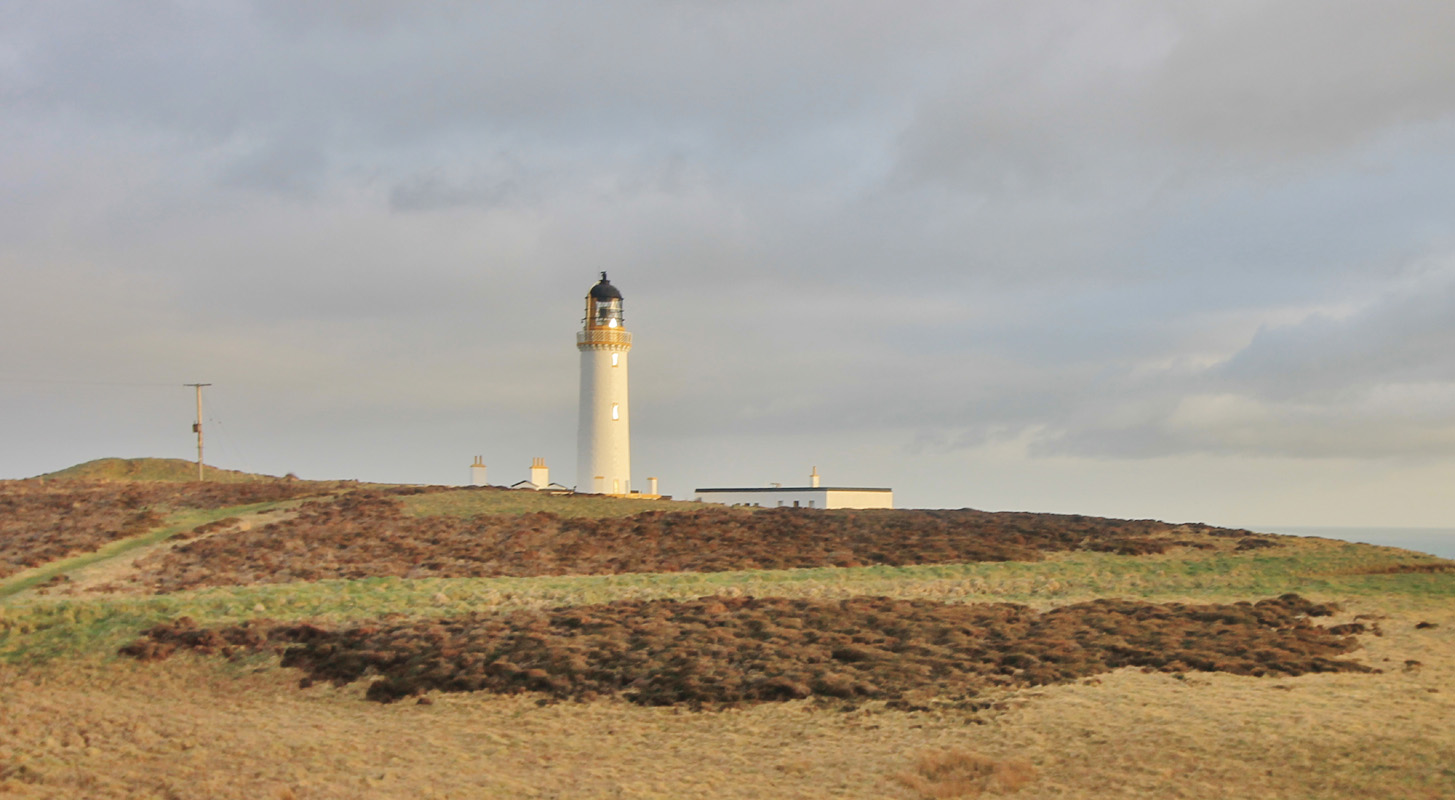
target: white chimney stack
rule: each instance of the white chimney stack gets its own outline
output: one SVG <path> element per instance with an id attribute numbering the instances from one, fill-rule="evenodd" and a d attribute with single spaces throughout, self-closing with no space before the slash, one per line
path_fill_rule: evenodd
<path id="1" fill-rule="evenodd" d="M 534 458 L 530 470 L 530 482 L 534 484 L 537 488 L 544 489 L 549 485 L 549 471 L 546 465 L 543 457 Z"/>
<path id="2" fill-rule="evenodd" d="M 647 477 L 648 485 L 648 494 L 655 496 L 659 494 L 658 487 L 658 479 L 655 477 Z"/>
<path id="3" fill-rule="evenodd" d="M 820 487 L 820 477 L 816 470 L 816 466 L 813 466 L 810 478 L 810 485 L 812 488 L 816 488 Z"/>
<path id="4" fill-rule="evenodd" d="M 487 478 L 487 468 L 483 461 L 483 456 L 477 455 L 471 467 L 471 485 L 478 486 L 484 486 L 488 485 Z"/>

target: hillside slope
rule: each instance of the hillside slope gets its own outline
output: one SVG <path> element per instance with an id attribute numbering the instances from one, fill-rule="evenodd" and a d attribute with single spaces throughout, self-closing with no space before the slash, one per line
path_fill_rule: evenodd
<path id="1" fill-rule="evenodd" d="M 149 458 L 101 458 L 35 477 L 46 480 L 140 481 L 183 482 L 197 480 L 196 462 L 179 459 Z M 218 468 L 204 465 L 204 476 L 206 480 L 216 482 L 247 482 L 281 480 L 279 477 Z"/>
<path id="2" fill-rule="evenodd" d="M 0 795 L 49 798 L 154 796 L 344 798 L 896 798 L 903 800 L 1002 795 L 1087 800 L 1112 797 L 1267 798 L 1455 797 L 1455 563 L 1407 551 L 1337 541 L 1131 520 L 1005 512 L 756 510 L 558 497 L 493 488 L 393 487 L 302 481 L 194 482 L 0 481 L 0 542 L 36 562 L 61 543 L 82 554 L 0 581 Z M 169 512 L 161 526 L 118 541 L 107 536 L 149 510 Z"/>

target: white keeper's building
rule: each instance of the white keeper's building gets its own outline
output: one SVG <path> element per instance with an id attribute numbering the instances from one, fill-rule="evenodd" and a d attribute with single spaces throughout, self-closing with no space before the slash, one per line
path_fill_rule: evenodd
<path id="1" fill-rule="evenodd" d="M 825 509 L 893 509 L 892 488 L 826 487 L 820 485 L 820 478 L 815 467 L 810 476 L 810 485 L 803 487 L 772 486 L 763 488 L 697 488 L 693 494 L 697 501 L 737 506 L 814 508 Z"/>

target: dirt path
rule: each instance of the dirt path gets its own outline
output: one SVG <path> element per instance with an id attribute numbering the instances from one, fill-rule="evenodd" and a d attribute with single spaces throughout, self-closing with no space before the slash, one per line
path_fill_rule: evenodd
<path id="1" fill-rule="evenodd" d="M 126 594 L 138 594 L 149 593 L 153 587 L 147 583 L 134 580 L 142 574 L 136 562 L 151 555 L 164 553 L 183 544 L 291 519 L 297 515 L 297 508 L 275 508 L 239 515 L 235 524 L 210 530 L 205 533 L 187 537 L 175 536 L 147 546 L 126 551 L 112 558 L 90 564 L 67 574 L 68 580 L 59 587 L 44 589 L 53 594 L 75 595 L 99 592 Z"/>

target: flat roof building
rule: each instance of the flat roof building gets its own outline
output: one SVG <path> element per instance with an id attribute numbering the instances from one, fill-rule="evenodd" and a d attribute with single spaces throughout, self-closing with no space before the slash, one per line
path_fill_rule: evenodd
<path id="1" fill-rule="evenodd" d="M 893 508 L 892 488 L 834 487 L 820 486 L 819 475 L 814 467 L 809 486 L 795 487 L 774 486 L 761 488 L 697 488 L 693 495 L 696 501 L 739 506 L 764 507 L 786 507 L 832 509 L 854 509 Z"/>

